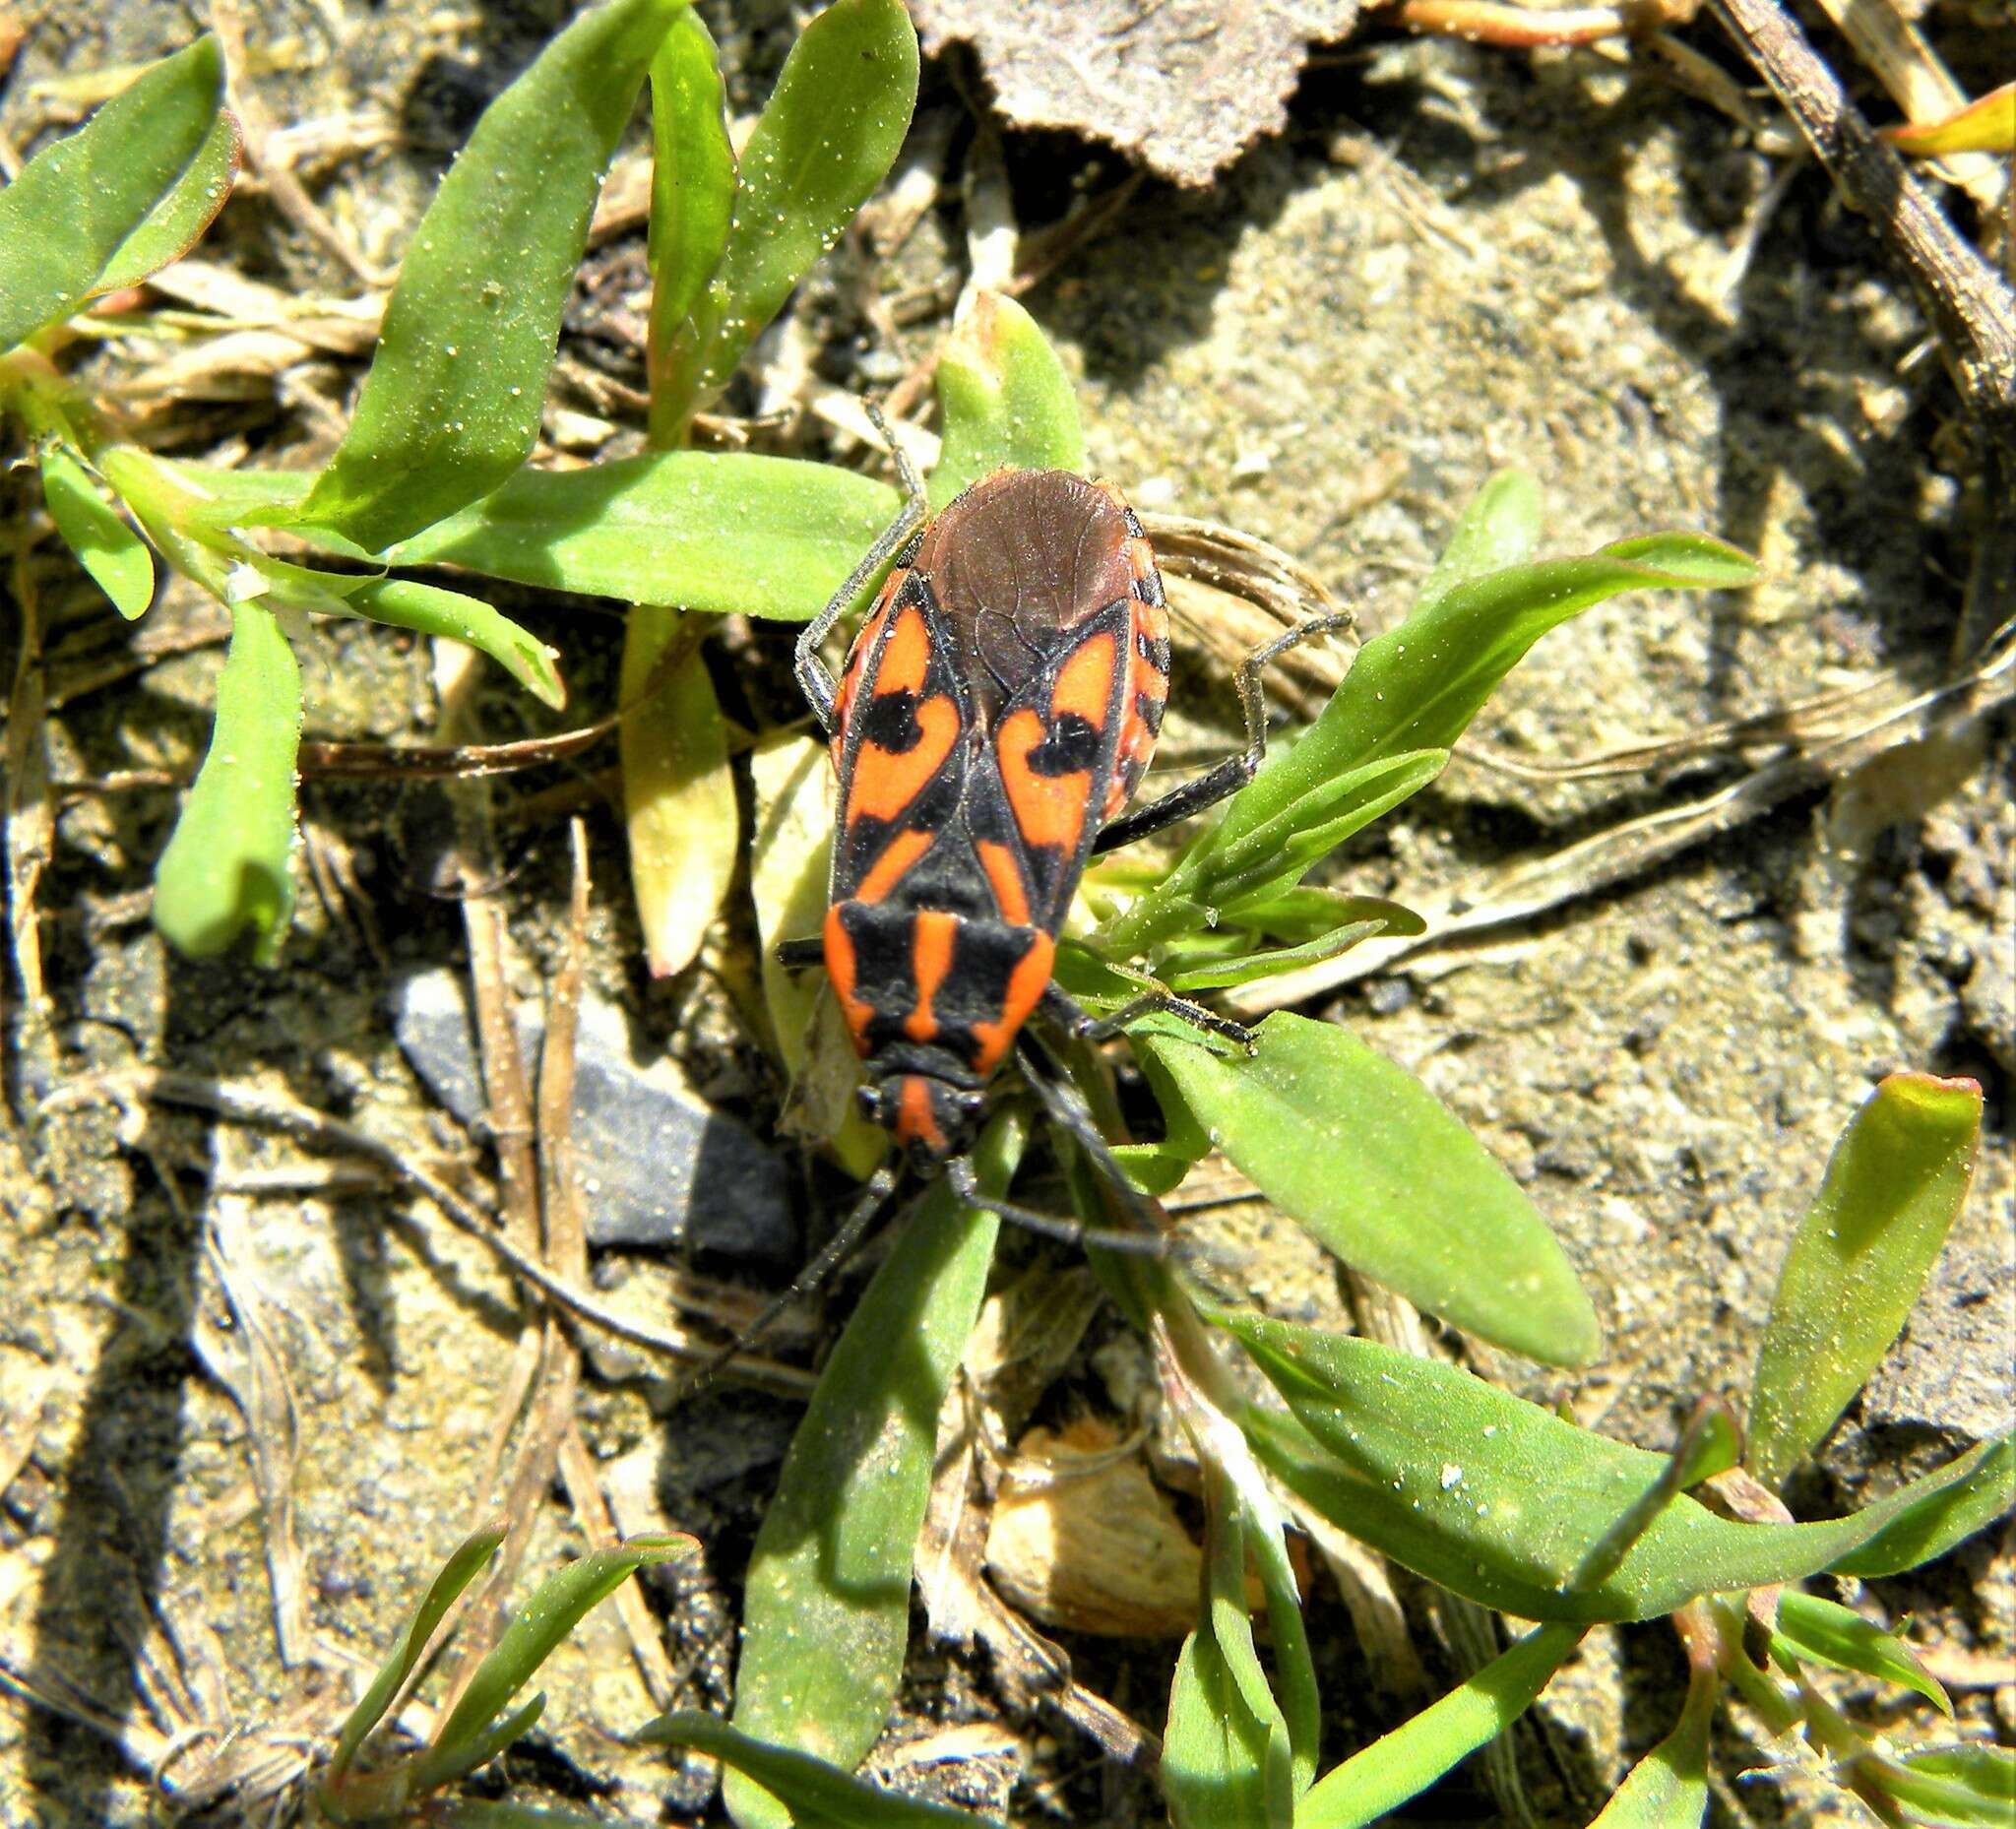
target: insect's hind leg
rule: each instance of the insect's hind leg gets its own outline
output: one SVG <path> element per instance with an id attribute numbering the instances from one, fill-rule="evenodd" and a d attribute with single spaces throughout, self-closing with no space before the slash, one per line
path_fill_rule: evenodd
<path id="1" fill-rule="evenodd" d="M 678 1396 L 684 1400 L 702 1394 L 730 1362 L 750 1349 L 787 1308 L 816 1292 L 840 1264 L 857 1247 L 897 1186 L 895 1174 L 885 1167 L 871 1176 L 853 1207 L 822 1250 L 799 1272 L 788 1287 L 768 1304 L 736 1336 L 701 1363 L 679 1389 Z"/>
<path id="2" fill-rule="evenodd" d="M 1240 667 L 1236 680 L 1247 740 L 1244 750 L 1222 761 L 1204 775 L 1147 805 L 1117 817 L 1100 833 L 1092 848 L 1097 854 L 1164 829 L 1208 808 L 1235 791 L 1254 776 L 1266 750 L 1266 710 L 1262 679 L 1264 669 L 1287 651 L 1306 641 L 1349 628 L 1354 620 L 1348 613 L 1317 617 L 1294 627 L 1247 656 Z"/>
<path id="3" fill-rule="evenodd" d="M 1173 1253 L 1173 1239 L 1159 1230 L 1091 1227 L 1077 1220 L 1030 1208 L 988 1194 L 980 1189 L 969 1159 L 954 1156 L 945 1163 L 946 1179 L 959 1199 L 967 1205 L 994 1214 L 1005 1221 L 1076 1248 L 1094 1247 L 1160 1259 Z"/>
<path id="4" fill-rule="evenodd" d="M 896 517 L 814 618 L 801 631 L 794 650 L 794 674 L 801 691 L 829 736 L 833 734 L 837 684 L 819 652 L 834 626 L 874 576 L 899 553 L 928 515 L 923 485 L 907 453 L 895 439 L 879 407 L 871 401 L 862 403 L 893 456 L 906 500 Z"/>

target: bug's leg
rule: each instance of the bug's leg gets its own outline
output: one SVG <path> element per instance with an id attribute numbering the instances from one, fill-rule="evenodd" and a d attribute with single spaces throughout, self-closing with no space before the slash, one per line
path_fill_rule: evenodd
<path id="1" fill-rule="evenodd" d="M 1038 1007 L 1041 1015 L 1059 1028 L 1081 1040 L 1097 1042 L 1111 1039 L 1140 1017 L 1157 1011 L 1171 1014 L 1201 1030 L 1234 1042 L 1250 1057 L 1258 1052 L 1257 1039 L 1251 1030 L 1162 987 L 1150 989 L 1104 1017 L 1095 1018 L 1052 981 Z"/>
<path id="2" fill-rule="evenodd" d="M 1244 750 L 1219 763 L 1207 773 L 1143 807 L 1121 815 L 1108 824 L 1093 843 L 1094 853 L 1102 852 L 1168 827 L 1223 800 L 1253 778 L 1266 750 L 1266 709 L 1261 677 L 1265 667 L 1289 650 L 1308 640 L 1349 628 L 1353 619 L 1347 614 L 1318 617 L 1288 631 L 1249 655 L 1239 668 L 1237 686 L 1247 740 Z"/>
<path id="3" fill-rule="evenodd" d="M 772 1300 L 739 1334 L 703 1362 L 677 1392 L 682 1399 L 702 1394 L 730 1362 L 753 1346 L 785 1310 L 817 1291 L 831 1274 L 854 1250 L 882 1211 L 897 1182 L 893 1171 L 884 1166 L 871 1176 L 857 1202 L 821 1251 L 801 1270 L 787 1290 Z"/>
<path id="4" fill-rule="evenodd" d="M 1172 1237 L 1158 1230 L 1089 1227 L 1079 1221 L 1029 1208 L 987 1194 L 979 1188 L 970 1159 L 955 1156 L 945 1163 L 946 1179 L 962 1203 L 991 1213 L 1008 1222 L 1076 1248 L 1092 1246 L 1142 1256 L 1166 1257 L 1173 1253 Z"/>
<path id="5" fill-rule="evenodd" d="M 820 936 L 813 935 L 782 941 L 774 948 L 773 957 L 778 965 L 788 970 L 800 971 L 819 966 L 824 962 L 824 942 Z"/>
<path id="6" fill-rule="evenodd" d="M 925 519 L 927 506 L 923 485 L 907 454 L 895 440 L 878 406 L 868 401 L 865 408 L 892 452 L 905 497 L 902 509 L 817 615 L 802 628 L 795 647 L 794 672 L 799 687 L 829 737 L 833 734 L 837 683 L 818 653 L 834 626 L 870 581 L 904 547 Z"/>

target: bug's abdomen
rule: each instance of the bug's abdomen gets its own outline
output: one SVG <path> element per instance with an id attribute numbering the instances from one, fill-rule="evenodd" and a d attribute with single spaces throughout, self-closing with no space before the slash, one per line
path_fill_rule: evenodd
<path id="1" fill-rule="evenodd" d="M 848 901 L 830 908 L 823 934 L 826 965 L 856 1051 L 863 1059 L 904 1058 L 923 1049 L 951 1058 L 980 1082 L 993 1073 L 1049 983 L 1055 941 L 1041 928 L 963 915 L 932 908 L 915 909 Z"/>

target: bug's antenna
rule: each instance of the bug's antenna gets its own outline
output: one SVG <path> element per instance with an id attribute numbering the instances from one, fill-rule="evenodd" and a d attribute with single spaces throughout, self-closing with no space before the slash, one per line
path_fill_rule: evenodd
<path id="1" fill-rule="evenodd" d="M 859 1245 L 896 1187 L 896 1176 L 886 1166 L 875 1170 L 855 1204 L 825 1246 L 800 1271 L 786 1291 L 773 1299 L 740 1333 L 702 1363 L 677 1394 L 683 1400 L 703 1394 L 729 1363 L 752 1347 L 787 1308 L 816 1292 L 831 1274 Z"/>

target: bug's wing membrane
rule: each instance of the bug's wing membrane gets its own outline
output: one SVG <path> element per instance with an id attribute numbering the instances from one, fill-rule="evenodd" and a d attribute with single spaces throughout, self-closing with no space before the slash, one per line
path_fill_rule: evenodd
<path id="1" fill-rule="evenodd" d="M 1056 933 L 1065 916 L 1100 825 L 1114 770 L 1129 680 L 1130 602 L 1123 598 L 1083 619 L 1053 655 L 1004 706 L 992 730 L 989 754 L 999 795 L 970 795 L 970 818 L 998 894 L 1002 884 L 984 846 L 996 838 L 1012 851 L 1027 897 L 1026 913 L 1004 909 L 1008 915 Z M 981 816 L 991 802 L 1000 818 L 1000 832 L 981 831 Z"/>
<path id="2" fill-rule="evenodd" d="M 957 645 L 950 638 L 927 580 L 910 572 L 864 627 L 849 662 L 847 707 L 837 756 L 841 788 L 831 885 L 832 900 L 880 900 L 954 817 L 965 793 L 973 717 L 971 698 L 957 664 Z"/>

